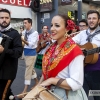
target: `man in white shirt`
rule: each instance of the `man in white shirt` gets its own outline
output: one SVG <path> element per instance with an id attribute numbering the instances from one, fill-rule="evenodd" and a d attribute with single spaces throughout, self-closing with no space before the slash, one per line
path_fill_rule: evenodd
<path id="1" fill-rule="evenodd" d="M 73 38 L 73 39 L 77 44 L 82 45 L 86 44 L 88 42 L 95 44 L 99 47 L 100 47 L 100 34 L 99 19 L 99 12 L 94 10 L 90 10 L 89 12 L 88 10 L 87 16 L 87 20 L 89 28 L 86 30 L 81 31 L 81 32 L 74 37 Z M 87 64 L 84 68 L 84 84 L 83 86 L 85 90 L 87 95 L 88 95 L 90 89 L 93 90 L 100 90 L 100 54 L 99 57 L 98 61 L 94 64 Z M 100 96 L 94 96 L 94 100 L 100 100 Z"/>
<path id="2" fill-rule="evenodd" d="M 24 26 L 26 30 L 25 33 L 25 39 L 23 39 L 24 43 L 25 43 L 24 50 L 25 61 L 26 65 L 25 78 L 25 85 L 24 89 L 22 93 L 28 92 L 27 91 L 28 87 L 31 83 L 31 78 L 35 80 L 35 86 L 38 82 L 37 75 L 34 68 L 34 65 L 36 58 L 37 53 L 36 52 L 37 44 L 39 39 L 38 32 L 34 30 L 33 31 L 32 24 L 32 19 L 28 18 L 25 18 L 24 21 Z"/>

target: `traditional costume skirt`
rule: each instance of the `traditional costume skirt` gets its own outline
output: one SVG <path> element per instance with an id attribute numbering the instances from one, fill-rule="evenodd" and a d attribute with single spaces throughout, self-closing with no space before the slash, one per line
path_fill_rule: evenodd
<path id="1" fill-rule="evenodd" d="M 36 60 L 35 64 L 35 68 L 42 69 L 42 62 L 43 54 L 38 54 Z"/>
<path id="2" fill-rule="evenodd" d="M 65 89 L 58 87 L 54 90 L 54 93 L 59 96 L 62 100 L 88 100 L 88 99 L 84 90 L 83 89 L 83 88 L 80 89 L 76 91 L 71 91 L 73 90 L 68 91 L 68 95 L 67 97 Z M 55 86 L 51 86 L 51 91 L 54 87 Z"/>

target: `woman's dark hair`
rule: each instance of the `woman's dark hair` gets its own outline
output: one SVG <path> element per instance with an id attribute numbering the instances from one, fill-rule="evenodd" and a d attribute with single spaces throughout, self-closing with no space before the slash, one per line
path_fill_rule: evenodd
<path id="1" fill-rule="evenodd" d="M 0 9 L 0 12 L 4 12 L 9 14 L 9 16 L 11 16 L 10 11 L 7 9 Z"/>
<path id="2" fill-rule="evenodd" d="M 94 10 L 89 10 L 87 13 L 87 18 L 89 14 L 93 14 L 93 13 L 97 14 L 98 18 L 98 20 L 100 15 L 98 11 Z"/>
<path id="3" fill-rule="evenodd" d="M 48 26 L 47 25 L 43 25 L 42 28 L 43 30 L 44 26 L 46 26 L 48 30 Z"/>
<path id="4" fill-rule="evenodd" d="M 58 14 L 57 16 L 59 16 L 63 18 L 65 23 L 65 27 L 67 27 L 68 23 L 67 25 L 67 20 L 71 20 L 70 19 L 67 15 Z"/>
<path id="5" fill-rule="evenodd" d="M 60 14 L 56 15 L 59 16 L 64 19 L 65 25 L 66 28 L 68 24 L 67 25 L 67 20 L 72 20 L 66 15 Z M 68 34 L 71 34 L 72 32 L 72 30 L 70 30 L 69 29 Z"/>

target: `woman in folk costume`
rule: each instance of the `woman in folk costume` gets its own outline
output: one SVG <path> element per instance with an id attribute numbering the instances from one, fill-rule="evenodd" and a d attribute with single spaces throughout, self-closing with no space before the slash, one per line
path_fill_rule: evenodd
<path id="1" fill-rule="evenodd" d="M 54 87 L 61 78 L 65 80 L 60 84 L 60 86 L 55 89 L 54 92 L 56 94 L 62 98 L 62 100 L 88 100 L 86 95 L 82 87 L 83 83 L 83 72 L 84 68 L 83 63 L 84 57 L 82 52 L 80 49 L 68 35 L 69 35 L 69 31 L 73 29 L 75 26 L 74 22 L 67 17 L 68 16 L 62 15 L 57 15 L 53 17 L 51 24 L 51 33 L 52 39 L 56 40 L 56 42 L 50 46 L 50 47 L 46 52 L 43 57 L 42 68 L 43 73 L 41 78 L 39 82 L 39 85 L 48 87 L 48 85 L 51 89 L 54 88 Z M 67 91 L 67 95 L 66 93 Z"/>

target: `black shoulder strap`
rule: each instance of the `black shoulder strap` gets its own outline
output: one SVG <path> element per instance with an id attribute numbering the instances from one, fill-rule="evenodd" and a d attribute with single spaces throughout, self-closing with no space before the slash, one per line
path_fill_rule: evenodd
<path id="1" fill-rule="evenodd" d="M 60 86 L 60 85 L 65 79 L 60 78 L 55 86 L 56 87 L 52 89 L 52 91 L 53 93 L 55 89 Z"/>

